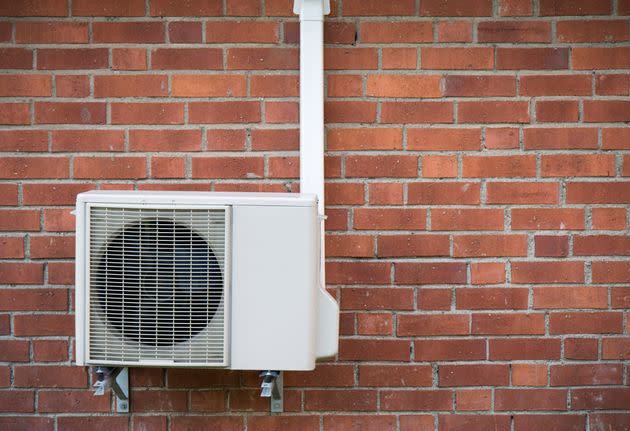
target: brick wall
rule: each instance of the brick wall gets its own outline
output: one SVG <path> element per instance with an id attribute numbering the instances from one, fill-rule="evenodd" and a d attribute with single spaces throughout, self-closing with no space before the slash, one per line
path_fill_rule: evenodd
<path id="1" fill-rule="evenodd" d="M 404 430 L 617 430 L 630 428 L 630 326 L 630 245 L 628 214 L 630 199 L 630 61 L 629 0 L 338 0 L 326 21 L 327 225 L 327 284 L 342 304 L 339 356 L 309 373 L 286 373 L 285 415 L 268 416 L 268 401 L 259 399 L 257 374 L 208 370 L 133 369 L 131 416 L 114 415 L 110 397 L 93 397 L 86 370 L 73 365 L 73 219 L 70 213 L 77 192 L 93 189 L 142 189 L 296 191 L 298 186 L 298 25 L 289 0 L 1 0 L 0 6 L 0 110 L 0 324 L 0 428 L 37 430 L 120 429 L 183 430 L 209 427 L 225 430 Z"/>

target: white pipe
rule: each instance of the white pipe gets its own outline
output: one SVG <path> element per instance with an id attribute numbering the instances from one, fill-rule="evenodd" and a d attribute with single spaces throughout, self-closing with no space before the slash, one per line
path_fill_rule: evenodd
<path id="1" fill-rule="evenodd" d="M 320 280 L 318 326 L 318 337 L 316 351 L 316 357 L 327 357 L 336 355 L 338 344 L 338 331 L 339 309 L 337 303 L 325 290 L 325 271 L 324 210 L 325 206 L 324 195 L 324 75 L 323 52 L 323 15 L 330 13 L 330 0 L 294 0 L 294 12 L 300 16 L 300 177 L 300 192 L 317 194 L 318 200 L 318 209 L 321 221 L 320 270 Z"/>

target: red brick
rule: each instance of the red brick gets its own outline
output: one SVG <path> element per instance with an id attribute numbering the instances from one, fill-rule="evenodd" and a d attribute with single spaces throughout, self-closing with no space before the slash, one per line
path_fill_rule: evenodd
<path id="1" fill-rule="evenodd" d="M 604 203 L 619 204 L 630 203 L 630 188 L 627 183 L 621 182 L 612 183 L 594 182 L 571 182 L 567 184 L 567 195 L 566 200 L 568 204 L 583 203 Z"/>
<path id="2" fill-rule="evenodd" d="M 299 77 L 292 75 L 255 75 L 250 77 L 250 90 L 251 96 L 261 96 L 280 97 L 299 96 Z M 332 77 L 328 77 L 329 81 Z M 214 78 L 215 74 L 211 76 Z"/>
<path id="3" fill-rule="evenodd" d="M 346 176 L 351 177 L 386 178 L 384 177 L 403 178 L 413 178 L 417 176 L 418 166 L 418 160 L 416 156 L 355 156 L 346 158 Z"/>
<path id="4" fill-rule="evenodd" d="M 487 183 L 487 203 L 492 204 L 551 204 L 558 203 L 559 197 L 558 183 L 529 183 L 511 182 L 507 183 L 493 182 Z"/>
<path id="5" fill-rule="evenodd" d="M 630 282 L 630 261 L 610 261 L 608 262 L 604 261 L 602 262 L 592 262 L 593 280 L 594 283 L 623 283 Z"/>
<path id="6" fill-rule="evenodd" d="M 516 78 L 512 76 L 499 75 L 493 76 L 477 75 L 449 75 L 444 78 L 444 96 L 474 97 L 497 96 L 515 96 L 516 92 Z"/>
<path id="7" fill-rule="evenodd" d="M 594 431 L 602 431 L 627 428 L 630 426 L 630 415 L 622 413 L 618 414 L 602 413 L 603 414 L 595 413 L 591 413 L 589 416 L 590 429 Z M 626 13 L 630 15 L 630 12 Z"/>
<path id="8" fill-rule="evenodd" d="M 584 229 L 584 210 L 580 208 L 514 208 L 512 211 L 512 229 L 517 230 L 567 230 Z"/>
<path id="9" fill-rule="evenodd" d="M 263 159 L 256 157 L 239 158 L 231 157 L 205 157 L 201 158 L 193 158 L 192 163 L 192 174 L 194 178 L 245 178 L 250 175 L 254 175 L 259 177 L 263 177 Z"/>
<path id="10" fill-rule="evenodd" d="M 51 362 L 68 361 L 68 343 L 64 340 L 32 340 L 33 359 L 37 362 Z"/>
<path id="11" fill-rule="evenodd" d="M 580 283 L 584 281 L 584 277 L 583 262 L 567 261 L 542 261 L 538 262 L 512 262 L 512 282 L 516 284 L 545 283 Z"/>
<path id="12" fill-rule="evenodd" d="M 576 101 L 536 101 L 536 118 L 539 123 L 550 122 L 554 123 L 559 122 L 577 122 L 579 114 L 579 103 Z"/>
<path id="13" fill-rule="evenodd" d="M 206 427 L 208 423 L 208 416 L 172 416 L 171 421 L 171 431 L 184 431 L 198 429 Z M 222 417 L 212 417 L 213 425 L 222 430 L 229 431 L 239 431 L 243 429 L 243 419 L 240 417 Z M 127 426 L 127 422 L 125 420 L 125 430 Z"/>
<path id="14" fill-rule="evenodd" d="M 266 130 L 262 130 L 251 130 L 251 142 L 252 150 L 257 151 L 264 151 L 299 150 L 299 129 L 276 129 Z"/>
<path id="15" fill-rule="evenodd" d="M 151 69 L 167 70 L 171 69 L 180 70 L 192 70 L 223 69 L 222 50 L 215 48 L 158 48 L 151 51 Z"/>
<path id="16" fill-rule="evenodd" d="M 0 359 L 4 362 L 20 362 L 29 361 L 29 345 L 28 341 L 22 340 L 0 340 Z"/>
<path id="17" fill-rule="evenodd" d="M 29 49 L 19 48 L 0 48 L 0 68 L 5 69 L 33 69 L 33 51 Z"/>
<path id="18" fill-rule="evenodd" d="M 456 178 L 458 170 L 457 156 L 445 156 L 431 155 L 431 156 L 422 156 L 422 176 L 425 178 Z"/>
<path id="19" fill-rule="evenodd" d="M 613 287 L 611 295 L 612 303 L 612 308 L 629 308 L 627 304 L 630 304 L 630 287 Z"/>
<path id="20" fill-rule="evenodd" d="M 466 281 L 466 264 L 455 262 L 449 262 L 439 263 L 400 263 L 396 265 L 396 282 L 402 284 L 464 284 Z"/>
<path id="21" fill-rule="evenodd" d="M 584 122 L 625 122 L 630 121 L 630 101 L 618 100 L 599 100 L 595 101 L 584 101 Z"/>
<path id="22" fill-rule="evenodd" d="M 0 391 L 0 412 L 11 412 L 30 413 L 34 412 L 34 398 L 35 394 L 34 391 L 20 390 L 12 390 L 8 391 Z"/>
<path id="23" fill-rule="evenodd" d="M 183 124 L 184 120 L 184 107 L 183 103 L 111 103 L 111 120 L 112 124 Z"/>
<path id="24" fill-rule="evenodd" d="M 508 384 L 509 378 L 509 369 L 508 365 L 491 364 L 484 365 L 440 365 L 438 371 L 440 387 L 467 386 L 504 386 Z"/>
<path id="25" fill-rule="evenodd" d="M 167 375 L 168 387 L 175 388 L 209 388 L 217 386 L 224 387 L 235 387 L 239 385 L 240 378 L 238 373 L 234 371 L 230 371 L 219 369 L 182 369 L 172 368 L 167 370 Z"/>
<path id="26" fill-rule="evenodd" d="M 464 156 L 462 161 L 463 177 L 483 178 L 494 177 L 532 177 L 536 175 L 536 156 L 494 156 L 490 157 L 480 156 Z"/>
<path id="27" fill-rule="evenodd" d="M 36 152 L 47 151 L 48 147 L 48 132 L 41 130 L 6 130 L 4 131 L 0 131 L 0 151 L 5 152 Z"/>
<path id="28" fill-rule="evenodd" d="M 580 43 L 595 42 L 616 42 L 628 40 L 628 29 L 627 22 L 623 20 L 598 20 L 594 21 L 576 20 L 560 21 L 557 24 L 557 38 L 558 42 Z"/>
<path id="29" fill-rule="evenodd" d="M 390 266 L 388 263 L 374 262 L 330 262 L 326 264 L 326 282 L 332 284 L 388 284 L 390 277 Z"/>
<path id="30" fill-rule="evenodd" d="M 535 241 L 535 257 L 566 257 L 569 253 L 569 240 L 568 236 L 537 235 L 534 239 Z"/>
<path id="31" fill-rule="evenodd" d="M 355 235 L 326 235 L 326 256 L 345 257 L 374 257 L 374 241 L 371 236 Z"/>
<path id="32" fill-rule="evenodd" d="M 551 23 L 543 21 L 487 21 L 478 23 L 478 42 L 507 43 L 546 43 L 551 42 Z"/>
<path id="33" fill-rule="evenodd" d="M 51 373 L 49 366 L 36 366 L 24 365 L 24 366 L 14 366 L 14 386 L 20 387 L 57 388 L 85 388 L 88 382 L 86 370 L 85 368 L 73 366 L 55 366 L 57 373 Z"/>
<path id="34" fill-rule="evenodd" d="M 10 22 L 2 22 L 4 23 L 0 23 L 0 41 L 4 42 L 8 42 L 11 41 L 13 29 L 13 24 Z"/>
<path id="35" fill-rule="evenodd" d="M 259 122 L 261 117 L 260 107 L 260 103 L 256 101 L 241 101 L 237 102 L 197 102 L 189 103 L 189 123 L 208 123 L 212 124 L 221 123 L 252 123 Z"/>
<path id="36" fill-rule="evenodd" d="M 319 431 L 319 417 L 313 416 L 274 417 L 253 416 L 248 419 L 248 430 L 257 431 L 271 431 L 281 429 L 297 429 L 307 431 Z"/>
<path id="37" fill-rule="evenodd" d="M 25 96 L 52 96 L 52 78 L 48 75 L 24 75 L 4 74 L 0 76 L 0 96 L 4 97 Z"/>
<path id="38" fill-rule="evenodd" d="M 365 208 L 358 208 L 354 210 L 354 229 L 366 230 L 419 230 L 424 229 L 426 221 L 426 211 L 419 209 L 397 209 L 393 208 L 387 209 Z"/>
<path id="39" fill-rule="evenodd" d="M 398 314 L 397 336 L 434 336 L 457 335 L 466 335 L 470 334 L 469 325 L 469 315 L 459 314 L 421 315 L 416 315 Z"/>
<path id="40" fill-rule="evenodd" d="M 473 3 L 463 0 L 426 0 L 421 5 L 420 14 L 424 16 L 445 16 L 449 17 L 454 16 L 492 16 L 492 2 L 489 0 L 481 0 Z"/>
<path id="41" fill-rule="evenodd" d="M 564 343 L 564 355 L 565 359 L 576 360 L 596 360 L 598 357 L 598 343 L 597 339 L 577 338 L 565 338 Z M 605 350 L 605 340 L 604 342 L 604 352 Z"/>
<path id="42" fill-rule="evenodd" d="M 133 430 L 136 431 L 148 430 L 163 431 L 167 430 L 167 416 L 134 416 L 133 419 Z"/>
<path id="43" fill-rule="evenodd" d="M 527 256 L 527 238 L 523 235 L 461 235 L 453 237 L 453 257 L 492 257 L 515 256 Z"/>
<path id="44" fill-rule="evenodd" d="M 90 0 L 73 0 L 72 5 L 72 16 L 145 16 L 145 3 L 141 0 L 107 0 L 96 2 L 96 3 Z"/>
<path id="45" fill-rule="evenodd" d="M 630 388 L 577 388 L 571 390 L 571 406 L 572 410 L 623 410 L 627 408 L 627 401 L 630 397 Z"/>
<path id="46" fill-rule="evenodd" d="M 0 231 L 40 231 L 40 211 L 17 209 L 19 210 L 0 210 Z"/>
<path id="47" fill-rule="evenodd" d="M 551 386 L 571 386 L 594 385 L 612 385 L 617 384 L 619 385 L 623 383 L 623 367 L 619 364 L 590 364 L 586 365 L 551 365 L 550 370 L 551 381 L 550 382 Z"/>
<path id="48" fill-rule="evenodd" d="M 460 340 L 416 340 L 414 349 L 415 353 L 414 359 L 417 361 L 449 361 L 472 360 L 484 360 L 486 357 L 486 341 L 479 339 L 464 339 Z"/>
<path id="49" fill-rule="evenodd" d="M 524 130 L 524 144 L 526 150 L 551 149 L 593 149 L 597 148 L 597 129 L 591 128 L 533 128 Z"/>
<path id="50" fill-rule="evenodd" d="M 86 102 L 35 102 L 35 122 L 39 124 L 106 124 L 106 103 Z"/>
<path id="51" fill-rule="evenodd" d="M 141 157 L 76 157 L 74 163 L 74 177 L 86 179 L 92 178 L 101 179 L 99 178 L 116 179 L 133 179 L 146 178 L 146 163 L 145 158 Z"/>
<path id="52" fill-rule="evenodd" d="M 622 314 L 615 312 L 573 312 L 569 313 L 552 313 L 550 316 L 550 334 L 590 334 L 621 333 L 623 329 L 622 326 Z"/>
<path id="53" fill-rule="evenodd" d="M 381 55 L 382 69 L 416 69 L 417 63 L 417 50 L 414 48 L 383 48 Z"/>
<path id="54" fill-rule="evenodd" d="M 585 256 L 599 255 L 606 256 L 613 255 L 617 256 L 630 255 L 630 238 L 626 236 L 596 235 L 589 236 L 578 236 L 574 237 L 574 255 L 587 255 Z"/>
<path id="55" fill-rule="evenodd" d="M 95 22 L 92 24 L 93 40 L 96 43 L 163 43 L 165 39 L 165 28 L 163 23 L 159 22 L 130 22 Z"/>
<path id="56" fill-rule="evenodd" d="M 356 70 L 377 69 L 378 61 L 378 53 L 376 49 L 372 48 L 326 48 L 324 51 L 324 68 L 327 70 Z"/>
<path id="57" fill-rule="evenodd" d="M 627 0 L 619 0 L 618 5 L 618 11 L 619 15 L 630 15 L 630 2 Z"/>
<path id="58" fill-rule="evenodd" d="M 21 430 L 19 429 L 37 431 L 54 431 L 54 417 L 18 416 L 2 416 L 0 419 L 0 428 L 10 430 Z"/>
<path id="59" fill-rule="evenodd" d="M 510 314 L 474 314 L 472 317 L 472 334 L 509 335 L 517 334 L 528 335 L 544 334 L 545 330 L 544 314 L 535 314 L 514 313 Z"/>
<path id="60" fill-rule="evenodd" d="M 470 21 L 455 21 L 451 22 L 447 21 L 437 22 L 437 40 L 443 43 L 472 42 L 472 26 Z"/>
<path id="61" fill-rule="evenodd" d="M 592 91 L 591 84 L 591 77 L 588 75 L 527 75 L 520 77 L 520 94 L 528 96 L 566 96 L 591 95 Z"/>
<path id="62" fill-rule="evenodd" d="M 336 128 L 328 130 L 327 137 L 327 147 L 328 151 L 365 150 L 389 150 L 402 149 L 402 129 L 398 128 L 375 128 L 371 129 L 359 128 Z"/>
<path id="63" fill-rule="evenodd" d="M 412 310 L 414 307 L 413 289 L 402 288 L 390 289 L 368 288 L 370 289 L 358 288 L 344 288 L 341 292 L 341 308 L 345 310 Z"/>
<path id="64" fill-rule="evenodd" d="M 431 230 L 452 230 L 456 231 L 475 230 L 503 230 L 504 222 L 503 224 L 504 214 L 502 209 L 432 209 L 431 216 Z"/>
<path id="65" fill-rule="evenodd" d="M 529 103 L 519 101 L 515 102 L 501 101 L 493 102 L 486 101 L 482 102 L 460 102 L 458 108 L 458 116 L 460 122 L 469 123 L 529 123 L 530 119 L 529 110 Z"/>
<path id="66" fill-rule="evenodd" d="M 475 263 L 471 263 L 471 281 L 473 285 L 504 283 L 506 279 L 505 270 L 505 264 L 501 263 L 487 262 L 479 262 Z"/>
<path id="67" fill-rule="evenodd" d="M 449 237 L 446 235 L 379 235 L 378 240 L 378 257 L 402 257 L 407 256 L 411 257 L 430 256 L 448 256 L 450 247 L 449 242 Z"/>
<path id="68" fill-rule="evenodd" d="M 440 415 L 438 421 L 440 429 L 476 429 L 480 430 L 485 429 L 492 429 L 498 431 L 506 431 L 510 430 L 510 418 L 506 415 L 500 416 L 482 415 L 478 416 L 470 415 Z"/>
<path id="69" fill-rule="evenodd" d="M 94 189 L 95 187 L 90 184 L 64 183 L 39 183 L 35 184 L 23 184 L 23 201 L 24 205 L 74 205 L 76 201 L 76 196 L 78 193 Z"/>
<path id="70" fill-rule="evenodd" d="M 5 284 L 39 284 L 43 283 L 43 265 L 38 263 L 22 263 L 4 262 L 0 264 L 0 280 Z"/>
<path id="71" fill-rule="evenodd" d="M 429 22 L 373 22 L 367 21 L 361 23 L 361 43 L 420 43 L 433 41 L 433 35 L 432 24 Z"/>
<path id="72" fill-rule="evenodd" d="M 493 339 L 489 340 L 489 360 L 560 360 L 561 344 L 560 339 L 542 339 L 520 338 L 506 338 L 502 339 Z M 546 384 L 546 368 L 545 366 L 544 381 L 543 387 Z"/>
<path id="73" fill-rule="evenodd" d="M 436 390 L 385 390 L 381 391 L 381 409 L 385 411 L 450 411 L 452 408 L 452 401 L 453 395 L 451 390 Z"/>
<path id="74" fill-rule="evenodd" d="M 421 48 L 421 65 L 422 69 L 430 69 L 447 70 L 451 69 L 462 70 L 488 70 L 494 68 L 494 53 L 493 48 Z"/>
<path id="75" fill-rule="evenodd" d="M 221 2 L 210 2 L 202 0 L 190 0 L 183 3 L 171 0 L 155 0 L 151 2 L 149 11 L 151 16 L 190 16 L 194 17 L 199 16 L 218 16 L 222 15 L 223 9 Z"/>
<path id="76" fill-rule="evenodd" d="M 545 414 L 543 415 L 514 415 L 514 421 L 515 431 L 542 429 L 570 431 L 580 431 L 586 429 L 586 415 L 553 415 Z"/>
<path id="77" fill-rule="evenodd" d="M 170 43 L 202 43 L 202 22 L 170 22 L 168 26 L 169 39 Z"/>
<path id="78" fill-rule="evenodd" d="M 275 70 L 280 69 L 287 70 L 299 68 L 299 59 L 297 49 L 291 48 L 229 48 L 227 55 L 227 68 L 239 70 L 267 70 L 271 69 Z M 219 55 L 217 59 L 222 59 Z M 220 63 L 219 68 L 223 67 Z"/>
<path id="79" fill-rule="evenodd" d="M 597 75 L 595 79 L 596 85 L 596 95 L 614 95 L 627 96 L 630 91 L 630 78 L 628 75 L 620 74 L 608 74 L 604 75 Z"/>
<path id="80" fill-rule="evenodd" d="M 497 389 L 495 392 L 495 410 L 500 411 L 523 410 L 523 411 L 538 410 L 567 410 L 566 401 L 567 391 L 558 389 Z"/>
<path id="81" fill-rule="evenodd" d="M 515 386 L 547 386 L 548 381 L 547 374 L 548 372 L 547 365 L 529 364 L 511 364 L 512 378 L 512 384 Z"/>
<path id="82" fill-rule="evenodd" d="M 540 16 L 559 15 L 608 15 L 611 11 L 611 6 L 610 1 L 606 0 L 595 2 L 587 0 L 576 0 L 570 3 L 567 3 L 561 0 L 541 0 L 540 5 Z"/>
<path id="83" fill-rule="evenodd" d="M 62 412 L 70 411 L 79 412 L 96 412 L 105 413 L 110 411 L 110 401 L 109 396 L 96 397 L 89 391 L 62 391 L 64 392 L 41 391 L 39 394 L 38 410 L 43 413 Z"/>
<path id="84" fill-rule="evenodd" d="M 331 365 L 319 364 L 314 371 L 302 372 L 303 371 L 289 372 L 284 376 L 284 384 L 288 387 L 349 387 L 354 386 L 354 366 L 350 365 L 329 364 Z"/>
<path id="85" fill-rule="evenodd" d="M 175 75 L 172 79 L 172 88 L 171 92 L 172 96 L 183 97 L 234 97 L 246 95 L 246 80 L 244 76 L 230 75 Z"/>
<path id="86" fill-rule="evenodd" d="M 147 70 L 147 54 L 146 49 L 136 48 L 112 48 L 112 70 Z"/>
<path id="87" fill-rule="evenodd" d="M 381 97 L 395 97 L 399 98 L 403 97 L 422 98 L 441 97 L 441 91 L 440 86 L 441 80 L 441 76 L 437 75 L 369 75 L 367 81 L 367 95 Z"/>
<path id="88" fill-rule="evenodd" d="M 167 391 L 133 390 L 130 395 L 130 405 L 134 412 L 149 412 L 153 411 L 168 412 L 179 412 L 187 410 L 187 392 L 183 391 Z"/>
<path id="89" fill-rule="evenodd" d="M 456 406 L 458 411 L 471 411 L 490 410 L 491 402 L 491 391 L 486 389 L 465 389 L 456 391 Z"/>
<path id="90" fill-rule="evenodd" d="M 52 132 L 52 150 L 62 152 L 79 152 L 83 151 L 90 152 L 96 152 L 105 151 L 109 152 L 116 151 L 122 151 L 124 144 L 124 132 L 121 130 L 56 130 Z"/>
<path id="91" fill-rule="evenodd" d="M 496 57 L 496 65 L 497 69 L 505 70 L 520 69 L 526 70 L 547 69 L 568 69 L 568 64 L 569 52 L 567 48 L 497 48 Z"/>
<path id="92" fill-rule="evenodd" d="M 74 315 L 57 315 L 33 314 L 31 315 L 18 315 L 14 316 L 14 335 L 19 336 L 69 336 L 74 335 Z M 41 281 L 35 284 L 41 284 Z"/>
<path id="93" fill-rule="evenodd" d="M 6 259 L 7 258 L 24 258 L 24 237 L 0 237 L 0 258 Z M 0 295 L 2 294 L 0 291 Z"/>
<path id="94" fill-rule="evenodd" d="M 211 21 L 206 24 L 206 43 L 274 43 L 278 42 L 278 24 L 274 22 L 231 21 Z"/>
<path id="95" fill-rule="evenodd" d="M 425 365 L 406 365 L 402 366 L 398 365 L 387 366 L 377 365 L 361 365 L 359 368 L 359 385 L 369 387 L 419 387 L 432 385 L 432 370 L 431 366 Z"/>
<path id="96" fill-rule="evenodd" d="M 327 78 L 327 95 L 330 97 L 345 97 L 360 96 L 363 94 L 362 85 L 362 80 L 361 76 L 353 75 L 329 75 Z M 252 93 L 254 86 L 254 81 L 252 78 Z M 297 91 L 297 84 L 295 88 Z"/>
<path id="97" fill-rule="evenodd" d="M 306 410 L 315 411 L 371 411 L 376 408 L 377 396 L 376 390 L 306 390 L 304 396 L 304 404 Z"/>
<path id="98" fill-rule="evenodd" d="M 384 123 L 449 123 L 453 122 L 453 106 L 451 102 L 382 102 L 381 122 Z"/>
<path id="99" fill-rule="evenodd" d="M 64 75 L 55 77 L 56 95 L 59 97 L 83 98 L 90 95 L 90 80 L 88 76 L 84 75 Z"/>
<path id="100" fill-rule="evenodd" d="M 457 309 L 485 310 L 490 309 L 526 309 L 528 304 L 528 293 L 527 289 L 511 288 L 477 288 L 473 289 L 467 288 L 465 289 L 456 289 L 456 297 Z"/>
<path id="101" fill-rule="evenodd" d="M 339 360 L 358 361 L 356 360 L 367 361 L 409 361 L 410 357 L 410 346 L 409 341 L 403 340 L 381 340 L 359 339 L 341 339 L 339 346 Z"/>
<path id="102" fill-rule="evenodd" d="M 0 125 L 27 125 L 31 123 L 31 114 L 30 105 L 26 103 L 0 103 Z"/>
<path id="103" fill-rule="evenodd" d="M 42 311 L 46 310 L 53 311 L 63 311 L 68 309 L 68 293 L 66 289 L 39 289 L 29 288 L 27 289 L 17 289 L 3 290 L 0 294 L 1 301 L 0 306 L 0 311 Z"/>
<path id="104" fill-rule="evenodd" d="M 111 76 L 98 76 L 94 77 L 94 94 L 96 98 L 105 97 L 152 97 L 167 96 L 168 92 L 168 80 L 166 76 L 152 75 L 115 75 Z M 173 96 L 181 96 L 174 91 Z"/>
<path id="105" fill-rule="evenodd" d="M 367 415 L 335 416 L 331 415 L 324 416 L 324 429 L 327 431 L 396 431 L 396 417 L 392 415 L 380 415 Z"/>
<path id="106" fill-rule="evenodd" d="M 471 205 L 479 203 L 480 197 L 480 192 L 479 185 L 475 183 L 410 183 L 408 187 L 408 199 L 410 204 L 414 204 L 433 205 L 437 204 L 446 205 L 450 204 L 463 205 Z"/>
<path id="107" fill-rule="evenodd" d="M 372 102 L 354 101 L 327 101 L 324 107 L 325 111 L 324 113 L 325 123 L 359 122 L 364 123 L 376 121 L 376 103 Z"/>
<path id="108" fill-rule="evenodd" d="M 84 48 L 80 49 L 39 49 L 37 57 L 37 69 L 57 69 L 61 70 L 84 69 L 103 69 L 108 67 L 108 50 L 105 48 Z"/>
<path id="109" fill-rule="evenodd" d="M 590 47 L 580 48 L 576 47 L 572 49 L 572 68 L 578 70 L 586 70 L 621 69 L 630 68 L 630 47 L 609 47 L 611 48 Z"/>
<path id="110" fill-rule="evenodd" d="M 345 0 L 343 12 L 344 16 L 386 16 L 415 15 L 415 3 L 411 0 L 402 0 L 394 2 L 381 2 L 377 0 Z"/>
<path id="111" fill-rule="evenodd" d="M 185 177 L 185 159 L 180 157 L 158 157 L 154 156 L 151 160 L 151 178 L 181 178 Z"/>
<path id="112" fill-rule="evenodd" d="M 451 289 L 445 288 L 446 289 L 438 288 L 434 288 L 430 289 L 422 289 L 417 292 L 417 308 L 421 310 L 451 310 L 452 294 Z"/>
<path id="113" fill-rule="evenodd" d="M 407 131 L 408 138 L 407 149 L 418 151 L 455 151 L 480 150 L 481 130 L 476 128 L 412 128 Z"/>
<path id="114" fill-rule="evenodd" d="M 223 391 L 212 390 L 210 391 L 196 391 L 191 393 L 191 411 L 206 412 L 221 412 L 225 410 L 226 405 L 225 395 Z"/>
<path id="115" fill-rule="evenodd" d="M 207 140 L 208 150 L 213 151 L 243 151 L 245 144 L 245 131 L 243 130 L 225 129 L 227 130 L 207 130 Z M 197 143 L 195 138 L 195 148 L 197 148 Z"/>
<path id="116" fill-rule="evenodd" d="M 519 148 L 519 134 L 518 129 L 509 127 L 498 127 L 496 128 L 486 128 L 484 147 L 488 149 L 514 149 Z"/>

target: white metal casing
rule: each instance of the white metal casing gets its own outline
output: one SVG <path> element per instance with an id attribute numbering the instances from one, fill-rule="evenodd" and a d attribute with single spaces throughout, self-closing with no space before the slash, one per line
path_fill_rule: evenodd
<path id="1" fill-rule="evenodd" d="M 86 258 L 89 254 L 89 206 L 123 205 L 141 208 L 180 208 L 229 207 L 231 222 L 226 230 L 230 243 L 225 265 L 227 342 L 226 361 L 222 367 L 230 369 L 246 369 L 310 370 L 314 368 L 316 358 L 321 355 L 317 346 L 318 332 L 328 332 L 323 338 L 337 340 L 337 322 L 318 318 L 321 312 L 323 317 L 333 315 L 336 310 L 319 310 L 320 304 L 328 308 L 322 297 L 328 294 L 319 288 L 320 260 L 320 223 L 315 195 L 279 193 L 248 193 L 92 191 L 77 195 L 76 222 L 76 360 L 79 365 L 104 365 L 90 358 L 89 345 L 90 326 L 87 318 L 89 282 Z M 183 363 L 150 360 L 146 362 L 116 363 L 120 366 L 209 366 L 202 363 Z"/>

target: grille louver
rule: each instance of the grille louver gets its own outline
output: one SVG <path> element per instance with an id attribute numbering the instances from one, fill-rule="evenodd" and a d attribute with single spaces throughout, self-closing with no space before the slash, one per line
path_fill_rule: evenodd
<path id="1" fill-rule="evenodd" d="M 223 365 L 226 361 L 225 349 L 226 327 L 225 305 L 226 299 L 225 261 L 227 245 L 226 234 L 226 208 L 192 209 L 107 207 L 91 206 L 89 214 L 90 227 L 89 232 L 90 358 L 105 363 L 141 361 L 187 364 L 197 363 Z"/>

